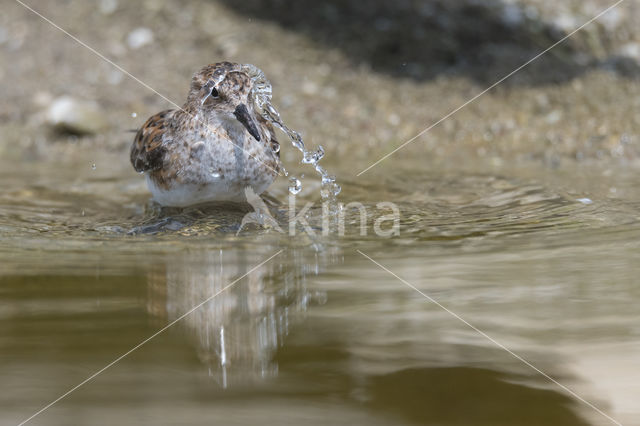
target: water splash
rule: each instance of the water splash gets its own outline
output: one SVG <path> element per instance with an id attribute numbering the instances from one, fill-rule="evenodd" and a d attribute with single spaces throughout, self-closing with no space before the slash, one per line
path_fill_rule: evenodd
<path id="1" fill-rule="evenodd" d="M 262 117 L 272 123 L 286 134 L 293 146 L 299 150 L 303 156 L 302 163 L 312 165 L 316 171 L 321 177 L 321 197 L 326 201 L 333 202 L 341 190 L 340 184 L 337 184 L 335 176 L 329 174 L 328 171 L 319 164 L 325 153 L 324 149 L 321 145 L 314 151 L 308 151 L 301 136 L 298 132 L 287 127 L 283 122 L 280 115 L 271 102 L 272 96 L 272 86 L 262 71 L 253 65 L 246 64 L 241 67 L 251 78 L 253 83 L 253 96 L 256 108 L 261 113 Z M 301 191 L 302 185 L 298 178 L 291 176 L 289 191 L 295 195 Z"/>

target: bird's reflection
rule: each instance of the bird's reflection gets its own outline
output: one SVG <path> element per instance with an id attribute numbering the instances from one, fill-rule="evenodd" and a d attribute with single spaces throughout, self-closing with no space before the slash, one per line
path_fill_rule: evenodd
<path id="1" fill-rule="evenodd" d="M 191 251 L 168 258 L 164 266 L 148 277 L 149 295 L 148 310 L 150 314 L 167 322 L 175 320 L 208 298 L 218 293 L 214 298 L 180 320 L 176 327 L 184 331 L 187 337 L 194 346 L 199 358 L 208 368 L 209 375 L 218 380 L 223 387 L 276 375 L 278 371 L 277 363 L 273 360 L 275 352 L 283 344 L 292 325 L 303 317 L 310 304 L 324 303 L 327 294 L 307 291 L 307 278 L 309 274 L 317 274 L 320 268 L 318 254 L 309 255 L 302 250 L 292 249 L 286 250 L 272 261 L 260 266 L 227 289 L 223 289 L 269 256 L 268 251 L 260 255 L 241 249 Z"/>

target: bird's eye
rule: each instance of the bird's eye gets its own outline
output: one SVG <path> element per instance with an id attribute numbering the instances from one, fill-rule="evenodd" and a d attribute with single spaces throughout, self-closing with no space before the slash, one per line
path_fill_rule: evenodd
<path id="1" fill-rule="evenodd" d="M 216 87 L 213 87 L 211 91 L 211 96 L 215 98 L 217 98 L 219 97 L 219 93 Z"/>

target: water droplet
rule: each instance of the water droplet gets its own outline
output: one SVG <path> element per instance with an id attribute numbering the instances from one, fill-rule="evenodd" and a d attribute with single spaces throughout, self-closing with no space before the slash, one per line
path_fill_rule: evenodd
<path id="1" fill-rule="evenodd" d="M 221 174 L 217 172 L 212 168 L 209 168 L 209 172 L 212 177 L 215 178 L 220 178 Z"/>
<path id="2" fill-rule="evenodd" d="M 333 176 L 327 175 L 322 177 L 322 183 L 323 185 L 327 185 L 331 184 L 335 182 L 335 177 Z"/>
<path id="3" fill-rule="evenodd" d="M 131 113 L 131 117 L 134 118 L 138 117 L 137 116 L 137 114 L 138 113 L 135 112 Z"/>
<path id="4" fill-rule="evenodd" d="M 294 195 L 298 194 L 302 189 L 302 184 L 300 180 L 295 177 L 291 177 L 290 180 L 289 192 Z"/>
<path id="5" fill-rule="evenodd" d="M 91 168 L 92 170 L 96 170 L 97 167 L 95 163 L 92 163 Z"/>
<path id="6" fill-rule="evenodd" d="M 306 164 L 314 164 L 314 165 L 323 157 L 325 153 L 323 147 L 321 146 L 320 145 L 316 151 L 305 151 L 303 155 L 303 159 L 302 162 Z"/>

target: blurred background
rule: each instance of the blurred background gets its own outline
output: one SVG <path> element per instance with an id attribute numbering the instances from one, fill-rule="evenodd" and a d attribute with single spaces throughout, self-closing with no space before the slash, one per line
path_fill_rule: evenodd
<path id="1" fill-rule="evenodd" d="M 179 105 L 183 104 L 191 75 L 205 64 L 223 60 L 253 63 L 262 69 L 274 84 L 274 102 L 288 122 L 312 144 L 321 144 L 338 158 L 347 155 L 365 167 L 375 153 L 387 153 L 613 4 L 604 0 L 574 1 L 436 1 L 344 1 L 268 0 L 183 2 L 98 0 L 87 2 L 62 1 L 33 3 L 38 11 Z M 426 160 L 452 161 L 456 164 L 469 157 L 497 162 L 509 159 L 556 162 L 607 158 L 635 160 L 638 154 L 637 124 L 640 41 L 638 3 L 627 0 L 509 79 L 493 91 L 432 130 L 398 155 L 411 158 L 418 153 Z M 131 135 L 125 131 L 140 126 L 149 115 L 170 106 L 167 102 L 69 38 L 20 5 L 9 1 L 0 14 L 3 103 L 0 110 L 3 147 L 37 148 L 66 138 L 64 134 L 52 139 L 42 125 L 53 102 L 61 96 L 95 103 L 101 119 L 89 124 L 80 143 L 113 149 L 129 146 Z"/>
<path id="2" fill-rule="evenodd" d="M 100 424 L 237 424 L 578 425 L 639 424 L 640 274 L 640 2 L 623 1 L 559 45 L 361 176 L 356 175 L 615 3 L 611 0 L 203 0 L 29 0 L 24 3 L 87 45 L 83 46 L 15 0 L 3 0 L 0 12 L 0 405 L 1 424 L 18 424 L 123 353 L 275 253 L 281 254 L 154 340 L 29 422 L 35 425 Z M 149 87 L 179 105 L 185 101 L 191 75 L 204 65 L 224 60 L 254 64 L 263 70 L 273 85 L 273 101 L 287 125 L 301 133 L 309 149 L 321 144 L 327 153 L 322 163 L 343 187 L 338 202 L 361 202 L 367 212 L 367 235 L 360 235 L 358 208 L 346 208 L 346 236 L 289 236 L 256 226 L 236 234 L 246 209 L 204 208 L 164 211 L 152 205 L 144 180 L 128 163 L 133 132 L 151 115 L 173 106 Z M 304 180 L 297 206 L 315 202 L 306 218 L 317 231 L 321 226 L 319 178 L 280 134 L 284 166 Z M 557 386 L 356 252 L 361 250 L 590 402 L 596 409 Z M 374 235 L 372 225 L 389 212 L 376 207 L 379 202 L 393 202 L 400 208 L 400 235 L 389 238 Z M 277 219 L 287 218 L 287 179 L 281 178 L 270 189 Z M 88 46 L 122 68 L 99 58 Z"/>

